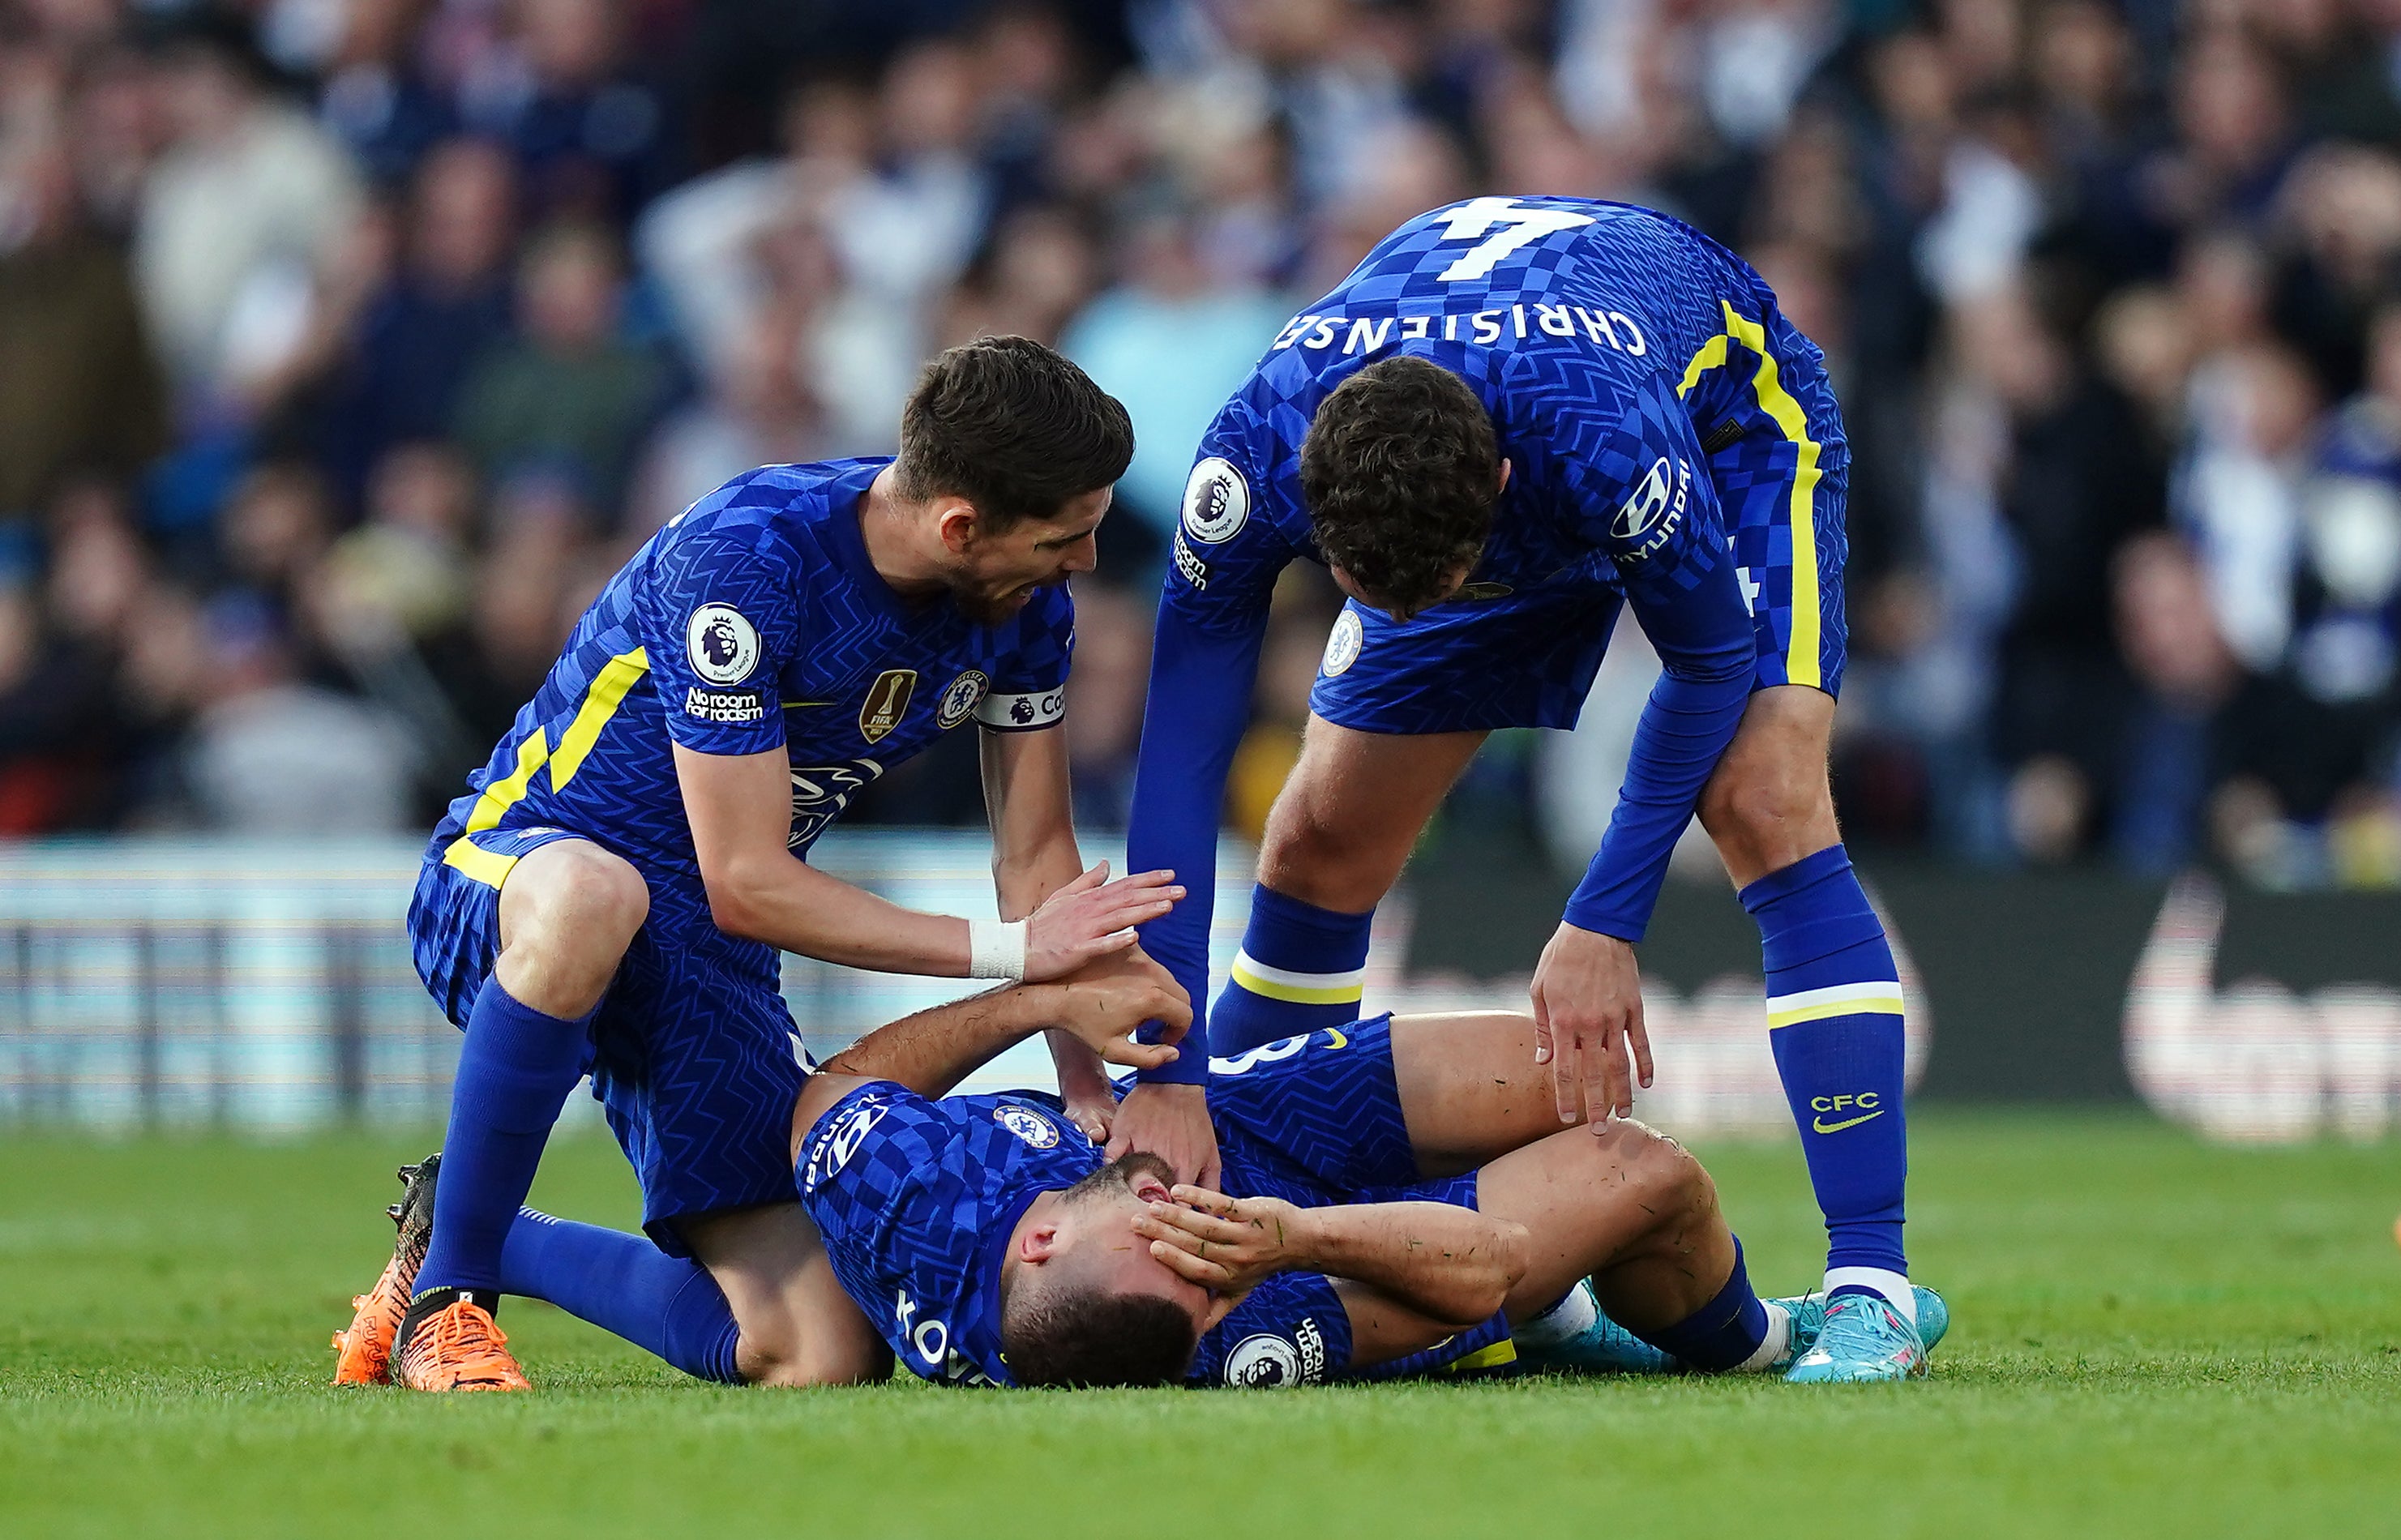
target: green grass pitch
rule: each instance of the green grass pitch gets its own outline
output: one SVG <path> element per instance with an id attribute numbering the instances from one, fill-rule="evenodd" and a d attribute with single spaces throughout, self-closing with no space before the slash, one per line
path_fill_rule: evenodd
<path id="1" fill-rule="evenodd" d="M 164 1140 L 110 1144 L 16 1137 L 0 1148 L 0 1535 L 403 1535 L 1265 1536 L 2304 1535 L 2401 1533 L 2401 1165 L 2390 1149 L 2211 1150 L 2140 1117 L 1928 1114 L 1917 1120 L 1911 1252 L 1922 1279 L 1948 1292 L 1956 1324 L 1925 1384 L 1823 1390 L 1761 1382 L 1532 1381 L 1269 1393 L 1035 1395 L 941 1392 L 909 1384 L 838 1393 L 761 1393 L 697 1385 L 547 1307 L 514 1301 L 502 1316 L 540 1388 L 532 1396 L 434 1398 L 329 1388 L 327 1339 L 385 1254 L 391 1167 L 426 1141 L 369 1134 L 281 1146 Z M 1816 1217 L 1793 1147 L 1704 1147 L 1764 1288 L 1805 1286 L 1819 1258 Z M 632 1184 L 604 1139 L 555 1147 L 536 1201 L 578 1217 L 628 1223 Z"/>

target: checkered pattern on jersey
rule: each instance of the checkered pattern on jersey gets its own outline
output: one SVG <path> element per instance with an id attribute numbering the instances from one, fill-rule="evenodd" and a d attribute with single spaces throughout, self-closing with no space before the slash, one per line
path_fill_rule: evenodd
<path id="1" fill-rule="evenodd" d="M 1297 555 L 1315 555 L 1297 483 L 1298 448 L 1320 401 L 1359 366 L 1396 351 L 1424 356 L 1461 375 L 1482 395 L 1514 470 L 1485 558 L 1470 581 L 1523 590 L 1585 562 L 1606 545 L 1609 524 L 1655 457 L 1594 455 L 1599 440 L 1695 444 L 1724 417 L 1730 399 L 1713 388 L 1681 406 L 1674 392 L 1691 364 L 1726 328 L 1726 309 L 1766 328 L 1821 448 L 1822 490 L 1817 503 L 1821 649 L 1830 681 L 1840 675 L 1841 428 L 1816 350 L 1781 320 L 1767 286 L 1739 259 L 1675 219 L 1630 206 L 1567 198 L 1477 199 L 1421 214 L 1387 236 L 1343 282 L 1293 319 L 1205 436 L 1199 454 L 1228 461 L 1248 483 L 1252 513 L 1214 544 L 1181 531 L 1163 599 L 1203 626 L 1225 632 L 1256 625 L 1279 570 Z M 1744 495 L 1725 497 L 1724 529 L 1746 540 L 1752 580 L 1773 597 L 1779 579 L 1788 608 L 1792 576 L 1788 517 L 1762 489 L 1776 468 L 1755 449 L 1728 462 Z M 1763 600 L 1762 641 L 1792 634 L 1771 597 Z M 1618 574 L 1596 566 L 1594 581 L 1615 585 Z"/>
<path id="2" fill-rule="evenodd" d="M 734 754 L 785 747 L 795 770 L 794 848 L 803 850 L 860 789 L 967 720 L 983 693 L 1036 694 L 1062 686 L 1072 656 L 1073 602 L 1064 587 L 1041 592 L 1019 613 L 995 626 L 972 623 L 948 599 L 908 605 L 874 574 L 857 524 L 857 502 L 887 460 L 765 467 L 730 481 L 654 536 L 610 583 L 581 620 L 549 677 L 434 833 L 437 851 L 470 828 L 554 826 L 571 830 L 633 859 L 652 881 L 656 926 L 660 887 L 680 884 L 695 901 L 669 910 L 705 917 L 691 840 L 677 786 L 671 745 Z M 756 648 L 745 671 L 743 645 L 722 643 L 723 656 L 693 658 L 694 617 L 705 609 L 731 612 L 724 635 Z"/>
<path id="3" fill-rule="evenodd" d="M 922 1378 L 949 1383 L 1011 1383 L 1002 1354 L 999 1323 L 999 1269 L 1008 1234 L 1035 1196 L 1071 1186 L 1104 1163 L 1104 1156 L 1047 1097 L 1016 1093 L 929 1100 L 891 1082 L 876 1082 L 850 1092 L 817 1121 L 793 1171 L 803 1203 L 821 1233 L 837 1278 L 907 1368 Z"/>
<path id="4" fill-rule="evenodd" d="M 1685 406 L 1710 447 L 1709 474 L 1724 510 L 1758 628 L 1759 681 L 1762 686 L 1794 682 L 1790 655 L 1794 640 L 1796 585 L 1793 492 L 1804 451 L 1760 397 L 1763 379 L 1769 379 L 1801 409 L 1814 453 L 1815 485 L 1808 489 L 1813 543 L 1804 586 L 1815 590 L 1819 687 L 1838 695 L 1846 656 L 1845 587 L 1848 448 L 1821 353 L 1770 305 L 1760 323 L 1773 370 L 1762 370 L 1762 350 L 1729 337 L 1722 364 L 1694 373 Z"/>
<path id="5" fill-rule="evenodd" d="M 1036 1194 L 1070 1186 L 1104 1163 L 1104 1155 L 1066 1119 L 1056 1098 L 1037 1092 L 926 1099 L 887 1081 L 850 1092 L 816 1122 L 792 1174 L 843 1286 L 912 1373 L 947 1383 L 1010 1382 L 1000 1350 L 998 1272 L 1008 1236 Z M 1388 1017 L 1224 1062 L 1210 1082 L 1211 1110 L 1221 1133 L 1224 1189 L 1236 1196 L 1275 1196 L 1302 1206 L 1416 1199 L 1475 1205 L 1474 1176 L 1421 1183 L 1402 1125 L 1390 1053 Z M 1291 1351 L 1269 1355 L 1327 1379 L 1347 1371 L 1351 1344 L 1348 1322 L 1324 1278 L 1297 1273 L 1269 1281 L 1203 1341 L 1193 1369 L 1194 1382 L 1217 1382 L 1237 1358 L 1253 1383 L 1261 1370 L 1238 1349 L 1255 1337 L 1282 1341 Z"/>

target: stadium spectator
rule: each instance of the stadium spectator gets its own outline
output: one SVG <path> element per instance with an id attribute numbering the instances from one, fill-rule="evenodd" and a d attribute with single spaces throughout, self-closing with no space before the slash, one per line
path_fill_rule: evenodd
<path id="1" fill-rule="evenodd" d="M 0 202 L 11 214 L 0 236 L 0 522 L 25 519 L 65 472 L 132 474 L 165 446 L 164 392 L 122 255 L 86 227 L 76 201 L 72 161 L 57 128 L 47 125 L 10 135 L 0 154 Z"/>
<path id="2" fill-rule="evenodd" d="M 1269 292 L 1213 277 L 1196 248 L 1193 227 L 1178 211 L 1163 209 L 1142 216 L 1125 236 L 1119 264 L 1121 283 L 1092 300 L 1062 338 L 1063 351 L 1128 407 L 1138 444 L 1134 461 L 1118 488 L 1119 506 L 1152 529 L 1161 557 L 1181 507 L 1195 444 L 1289 313 Z M 1176 361 L 1173 369 L 1158 366 L 1166 358 Z"/>
<path id="3" fill-rule="evenodd" d="M 451 425 L 457 397 L 473 364 L 509 337 L 512 312 L 511 265 L 517 186 L 514 162 L 488 141 L 447 140 L 426 157 L 413 182 L 397 268 L 367 302 L 357 323 L 355 345 L 330 393 L 326 425 L 328 462 L 340 484 L 355 491 L 367 470 L 393 444 L 439 436 Z"/>
<path id="4" fill-rule="evenodd" d="M 220 408 L 236 375 L 264 372 L 294 349 L 305 328 L 314 279 L 360 208 L 360 178 L 342 148 L 307 117 L 268 93 L 268 66 L 252 43 L 246 24 L 230 15 L 200 10 L 171 24 L 161 45 L 158 100 L 170 142 L 143 186 L 137 220 L 133 264 L 155 338 L 188 411 Z"/>
<path id="5" fill-rule="evenodd" d="M 1547 191 L 1631 197 L 1683 216 L 1752 258 L 1832 359 L 1854 446 L 1849 600 L 1855 653 L 1837 761 L 1847 820 L 1864 837 L 1984 859 L 2221 856 L 2278 884 L 2390 881 L 2401 622 L 2385 556 L 2401 500 L 2401 118 L 2390 6 L 1951 0 L 1935 6 L 1395 3 L 1392 0 L 956 1 L 889 7 L 351 0 L 342 6 L 21 7 L 0 45 L 0 555 L 29 603 L 36 654 L 78 648 L 121 690 L 122 777 L 68 820 L 158 819 L 196 700 L 188 659 L 65 590 L 131 591 L 185 642 L 219 581 L 265 596 L 305 677 L 397 710 L 423 738 L 432 698 L 484 739 L 551 651 L 595 570 L 746 462 L 881 451 L 917 365 L 938 347 L 985 332 L 1066 341 L 1135 409 L 1141 457 L 1119 495 L 1159 532 L 1174 515 L 1195 425 L 1277 326 L 1406 216 L 1472 192 Z M 2202 713 L 2144 639 L 2192 634 L 2161 526 L 2176 530 L 2241 682 Z M 885 811 L 975 819 L 970 776 L 927 760 L 927 784 Z M 1155 551 L 1123 519 L 1104 566 L 1134 597 Z M 1255 778 L 1269 783 L 1295 699 L 1263 694 Z M 1288 653 L 1297 690 L 1324 616 L 1301 595 Z M 1111 750 L 1089 749 L 1102 816 Z M 87 532 L 73 506 L 122 507 Z"/>
<path id="6" fill-rule="evenodd" d="M 1146 595 L 1138 597 L 1123 588 L 1088 581 L 1077 585 L 1077 652 L 1068 694 L 1067 737 L 1077 825 L 1096 831 L 1125 829 L 1131 815 L 1134 767 L 1150 664 L 1151 626 Z"/>
<path id="7" fill-rule="evenodd" d="M 270 608 L 247 596 L 233 593 L 210 605 L 204 626 L 209 696 L 197 720 L 187 766 L 192 815 L 202 828 L 236 832 L 281 835 L 351 835 L 405 830 L 412 824 L 409 783 L 415 749 L 397 723 L 354 699 L 303 682 L 295 676 L 291 643 Z"/>
<path id="8" fill-rule="evenodd" d="M 414 175 L 422 158 L 458 128 L 455 106 L 427 77 L 415 54 L 427 0 L 353 0 L 339 8 L 331 27 L 317 23 L 326 34 L 295 38 L 279 54 L 287 64 L 298 62 L 321 76 L 317 104 L 320 122 L 345 144 L 373 184 L 386 187 L 403 185 Z M 278 7 L 277 15 L 307 14 L 315 7 Z"/>
<path id="9" fill-rule="evenodd" d="M 622 337 L 623 270 L 613 238 L 597 226 L 556 226 L 535 236 L 522 257 L 517 305 L 521 335 L 488 351 L 466 376 L 453 407 L 453 432 L 487 476 L 535 467 L 576 479 L 603 508 L 616 508 L 641 433 L 655 415 L 666 386 L 665 367 L 652 351 Z"/>

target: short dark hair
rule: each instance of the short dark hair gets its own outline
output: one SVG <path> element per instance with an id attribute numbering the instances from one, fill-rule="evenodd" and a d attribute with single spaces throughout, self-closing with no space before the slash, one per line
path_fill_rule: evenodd
<path id="1" fill-rule="evenodd" d="M 965 499 L 997 531 L 1027 518 L 1051 518 L 1069 499 L 1115 484 L 1132 461 L 1134 438 L 1127 410 L 1076 364 L 1041 343 L 1019 336 L 979 339 L 949 350 L 926 364 L 904 408 L 896 472 L 899 494 L 913 502 L 947 493 Z"/>
<path id="2" fill-rule="evenodd" d="M 1141 1293 L 1115 1293 L 1074 1283 L 1030 1286 L 1022 1278 L 1004 1293 L 1001 1327 L 1002 1348 L 1013 1381 L 1024 1387 L 1114 1388 L 1172 1386 L 1182 1382 L 1199 1343 L 1195 1323 L 1185 1310 L 1163 1297 Z"/>
<path id="3" fill-rule="evenodd" d="M 1481 401 L 1461 378 L 1424 359 L 1405 355 L 1378 361 L 1356 372 L 1322 402 L 1300 450 L 1300 484 L 1320 553 L 1371 596 L 1414 612 L 1445 598 L 1457 569 L 1478 559 L 1490 529 L 1500 463 L 1494 427 Z"/>

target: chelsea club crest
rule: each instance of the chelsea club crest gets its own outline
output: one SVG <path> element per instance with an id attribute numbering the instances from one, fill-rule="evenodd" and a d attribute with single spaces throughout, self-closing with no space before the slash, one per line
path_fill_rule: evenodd
<path id="1" fill-rule="evenodd" d="M 1039 1111 L 1018 1104 L 1001 1104 L 994 1109 L 995 1120 L 1006 1130 L 1036 1149 L 1050 1149 L 1059 1144 L 1061 1136 L 1057 1124 Z"/>

